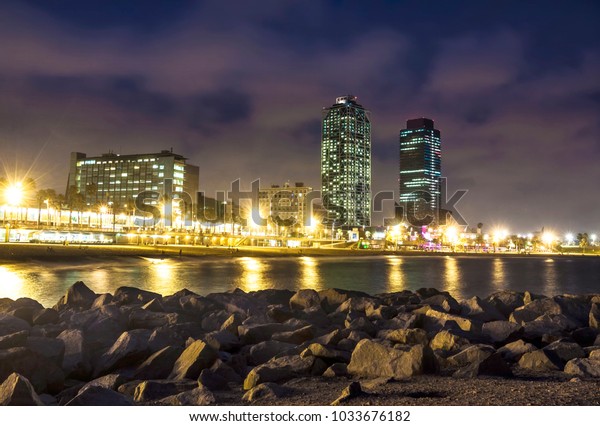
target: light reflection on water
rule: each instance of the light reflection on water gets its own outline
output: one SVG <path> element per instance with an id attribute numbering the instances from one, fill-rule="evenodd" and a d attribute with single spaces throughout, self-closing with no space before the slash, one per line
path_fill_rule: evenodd
<path id="1" fill-rule="evenodd" d="M 75 281 L 83 281 L 97 293 L 114 292 L 119 286 L 135 286 L 166 295 L 185 288 L 201 294 L 228 291 L 238 287 L 245 291 L 253 291 L 270 288 L 292 289 L 311 288 L 317 290 L 333 287 L 362 291 L 373 294 L 432 287 L 448 291 L 458 298 L 477 296 L 484 297 L 499 290 L 531 291 L 535 293 L 550 295 L 562 293 L 599 293 L 600 258 L 558 258 L 552 259 L 519 257 L 397 256 L 333 258 L 304 256 L 293 258 L 179 258 L 156 260 L 137 258 L 112 259 L 108 261 L 73 264 L 39 263 L 0 265 L 0 297 L 32 297 L 46 306 L 52 306 Z"/>

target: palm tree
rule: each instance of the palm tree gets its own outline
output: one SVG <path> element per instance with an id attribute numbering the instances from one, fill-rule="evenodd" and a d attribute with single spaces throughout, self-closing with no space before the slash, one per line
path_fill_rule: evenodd
<path id="1" fill-rule="evenodd" d="M 60 228 L 62 216 L 62 211 L 63 207 L 66 203 L 66 197 L 62 194 L 57 194 L 53 201 L 52 206 L 54 208 L 58 211 L 58 223 L 55 225 Z"/>
<path id="2" fill-rule="evenodd" d="M 589 244 L 589 238 L 587 233 L 578 233 L 577 235 L 577 239 L 581 248 L 583 253 L 585 253 L 585 249 Z"/>
<path id="3" fill-rule="evenodd" d="M 37 200 L 38 212 L 38 217 L 37 224 L 39 228 L 41 224 L 41 209 L 43 204 L 46 204 L 47 212 L 48 212 L 50 206 L 56 197 L 56 191 L 53 189 L 47 188 L 49 189 L 41 189 L 36 192 L 35 197 L 36 202 Z"/>

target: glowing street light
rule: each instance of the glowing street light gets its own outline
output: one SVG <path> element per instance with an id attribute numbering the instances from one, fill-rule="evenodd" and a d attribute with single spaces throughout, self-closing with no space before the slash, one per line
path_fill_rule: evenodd
<path id="1" fill-rule="evenodd" d="M 542 236 L 542 242 L 543 240 L 544 244 L 549 245 L 551 246 L 552 244 L 556 239 L 555 235 L 551 232 L 544 232 L 544 233 Z"/>
<path id="2" fill-rule="evenodd" d="M 567 244 L 569 244 L 573 242 L 574 238 L 574 237 L 572 233 L 567 233 L 565 236 L 565 237 Z"/>
<path id="3" fill-rule="evenodd" d="M 21 182 L 17 182 L 17 183 L 9 185 L 5 190 L 4 195 L 6 203 L 13 206 L 19 206 L 23 198 L 24 194 L 23 188 Z"/>

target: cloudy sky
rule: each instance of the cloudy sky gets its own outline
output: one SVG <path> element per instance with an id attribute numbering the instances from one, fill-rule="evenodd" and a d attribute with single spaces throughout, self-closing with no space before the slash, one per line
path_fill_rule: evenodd
<path id="1" fill-rule="evenodd" d="M 564 231 L 600 231 L 600 3 L 593 1 L 548 2 L 540 1 L 457 2 L 443 1 L 200 1 L 2 0 L 0 7 L 0 156 L 5 175 L 29 170 L 40 186 L 65 190 L 69 152 L 78 151 L 95 156 L 110 150 L 122 154 L 172 149 L 199 165 L 202 191 L 227 190 L 230 181 L 241 177 L 244 186 L 259 177 L 264 184 L 300 181 L 319 188 L 320 124 L 322 108 L 331 105 L 337 96 L 353 93 L 371 111 L 373 127 L 373 190 L 397 190 L 398 158 L 398 133 L 408 118 L 431 117 L 442 132 L 443 173 L 451 190 L 466 189 L 470 191 L 457 206 L 470 224 L 508 226 L 517 233 L 546 227 Z"/>

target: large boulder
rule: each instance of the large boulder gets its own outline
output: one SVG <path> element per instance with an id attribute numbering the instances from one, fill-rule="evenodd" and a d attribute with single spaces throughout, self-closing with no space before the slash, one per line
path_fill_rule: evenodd
<path id="1" fill-rule="evenodd" d="M 588 316 L 590 309 L 589 297 L 580 295 L 559 295 L 552 298 L 561 308 L 561 313 L 571 320 L 577 323 L 580 327 L 588 325 Z"/>
<path id="2" fill-rule="evenodd" d="M 577 323 L 561 314 L 543 314 L 532 321 L 524 323 L 524 336 L 526 340 L 537 340 L 541 339 L 546 335 L 554 336 L 554 337 L 559 338 L 567 335 L 567 332 L 577 328 Z"/>
<path id="3" fill-rule="evenodd" d="M 33 325 L 37 325 L 54 324 L 59 322 L 59 315 L 56 309 L 47 309 L 45 308 L 38 311 L 34 314 L 32 319 Z"/>
<path id="4" fill-rule="evenodd" d="M 244 381 L 243 389 L 248 390 L 262 383 L 271 382 L 279 382 L 288 380 L 300 376 L 305 376 L 311 374 L 315 358 L 313 357 L 302 357 L 297 354 L 292 356 L 285 356 L 273 359 L 266 363 L 252 369 Z"/>
<path id="5" fill-rule="evenodd" d="M 321 305 L 326 312 L 332 312 L 336 310 L 339 306 L 347 300 L 352 297 L 371 297 L 367 294 L 362 292 L 334 288 L 319 291 L 319 296 L 321 301 Z"/>
<path id="6" fill-rule="evenodd" d="M 35 391 L 33 387 L 27 378 L 17 373 L 12 373 L 0 386 L 0 406 L 39 406 L 44 405 Z"/>
<path id="7" fill-rule="evenodd" d="M 149 343 L 151 332 L 148 330 L 139 329 L 141 330 L 133 330 L 124 332 L 110 348 L 100 358 L 94 370 L 94 374 L 96 377 L 107 373 L 119 368 L 132 365 L 146 358 L 150 354 Z"/>
<path id="8" fill-rule="evenodd" d="M 8 314 L 0 313 L 0 336 L 4 336 L 10 334 L 23 331 L 27 332 L 29 334 L 31 328 L 30 324 L 22 319 L 13 316 Z"/>
<path id="9" fill-rule="evenodd" d="M 63 341 L 65 349 L 61 366 L 66 376 L 79 379 L 87 379 L 91 373 L 92 367 L 90 361 L 89 353 L 86 346 L 83 331 L 76 329 L 67 329 L 58 335 L 57 339 Z"/>
<path id="10" fill-rule="evenodd" d="M 352 353 L 351 360 L 348 366 L 348 373 L 361 377 L 373 378 L 376 377 L 391 377 L 395 379 L 400 379 L 420 374 L 422 374 L 424 369 L 424 347 L 421 345 L 415 345 L 409 351 L 404 351 L 387 347 L 379 343 L 366 339 L 362 339 L 357 345 Z"/>
<path id="11" fill-rule="evenodd" d="M 0 350 L 0 381 L 3 381 L 13 373 L 17 373 L 27 378 L 33 386 L 38 394 L 47 393 L 56 393 L 62 390 L 65 377 L 63 372 L 56 364 L 25 347 L 19 347 L 8 349 Z"/>
<path id="12" fill-rule="evenodd" d="M 529 370 L 540 372 L 546 372 L 555 371 L 559 370 L 559 366 L 556 365 L 546 354 L 543 350 L 538 350 L 526 353 L 522 355 L 518 363 L 520 367 Z"/>
<path id="13" fill-rule="evenodd" d="M 301 310 L 312 307 L 321 305 L 321 300 L 318 293 L 312 289 L 303 289 L 298 291 L 293 295 L 289 301 L 289 305 L 292 310 Z"/>
<path id="14" fill-rule="evenodd" d="M 256 402 L 267 399 L 276 399 L 284 397 L 289 395 L 293 392 L 292 389 L 279 385 L 275 383 L 262 383 L 249 390 L 243 395 L 242 400 L 246 402 Z"/>
<path id="15" fill-rule="evenodd" d="M 175 363 L 184 350 L 182 347 L 174 346 L 167 346 L 151 355 L 141 364 L 137 367 L 133 375 L 135 379 L 149 380 L 158 379 L 166 379 L 173 369 Z"/>
<path id="16" fill-rule="evenodd" d="M 207 389 L 200 387 L 195 388 L 175 395 L 169 396 L 159 400 L 151 402 L 150 405 L 171 406 L 205 406 L 215 404 L 216 400 L 213 393 Z"/>
<path id="17" fill-rule="evenodd" d="M 196 381 L 200 374 L 203 369 L 211 367 L 218 357 L 218 353 L 204 341 L 200 340 L 196 340 L 187 347 L 177 359 L 169 376 L 169 379 L 178 380 L 191 379 Z"/>
<path id="18" fill-rule="evenodd" d="M 172 313 L 158 312 L 142 309 L 134 309 L 129 316 L 128 329 L 147 329 L 152 330 L 156 328 L 171 325 L 177 323 L 178 317 L 178 313 Z"/>
<path id="19" fill-rule="evenodd" d="M 462 367 L 481 362 L 490 356 L 495 352 L 494 348 L 488 345 L 476 344 L 467 347 L 458 353 L 447 358 L 447 365 L 450 367 Z"/>
<path id="20" fill-rule="evenodd" d="M 273 334 L 281 332 L 291 331 L 293 328 L 286 324 L 276 323 L 270 323 L 266 324 L 246 324 L 238 326 L 238 334 L 243 345 L 253 344 L 268 340 L 270 340 Z"/>
<path id="21" fill-rule="evenodd" d="M 68 402 L 64 405 L 71 406 L 128 406 L 135 405 L 134 401 L 129 397 L 113 390 L 98 386 L 92 386 L 84 389 Z"/>
<path id="22" fill-rule="evenodd" d="M 570 360 L 576 358 L 584 358 L 586 354 L 582 347 L 577 344 L 577 343 L 565 341 L 556 341 L 544 347 L 543 349 L 547 356 L 556 364 L 560 366 L 563 365 Z"/>
<path id="23" fill-rule="evenodd" d="M 237 291 L 225 293 L 215 293 L 205 296 L 219 305 L 228 313 L 237 313 L 245 316 L 260 312 L 264 312 L 268 305 L 263 301 L 256 298 L 238 289 Z"/>
<path id="24" fill-rule="evenodd" d="M 429 345 L 432 350 L 441 350 L 447 352 L 456 352 L 460 350 L 469 345 L 470 345 L 470 341 L 468 339 L 448 330 L 443 330 L 438 332 L 430 342 Z"/>
<path id="25" fill-rule="evenodd" d="M 589 316 L 588 321 L 589 327 L 593 328 L 597 330 L 600 330 L 600 304 L 596 303 L 593 303 L 589 312 Z"/>
<path id="26" fill-rule="evenodd" d="M 317 343 L 313 343 L 308 346 L 301 354 L 302 357 L 313 356 L 324 360 L 330 364 L 337 362 L 349 363 L 351 359 L 351 353 L 346 351 L 329 348 L 321 344 Z"/>
<path id="27" fill-rule="evenodd" d="M 85 285 L 82 281 L 79 281 L 70 286 L 65 295 L 60 298 L 55 307 L 58 311 L 69 308 L 89 309 L 94 302 L 97 296 L 94 292 Z"/>
<path id="28" fill-rule="evenodd" d="M 148 291 L 133 287 L 123 286 L 117 289 L 114 294 L 113 298 L 113 302 L 120 305 L 139 304 L 145 304 L 155 299 L 162 302 L 162 297 L 160 294 Z"/>
<path id="29" fill-rule="evenodd" d="M 504 358 L 509 361 L 514 362 L 518 361 L 523 354 L 535 351 L 539 348 L 520 339 L 519 340 L 509 343 L 498 349 L 497 352 Z"/>
<path id="30" fill-rule="evenodd" d="M 508 290 L 495 293 L 487 297 L 484 301 L 488 303 L 494 307 L 506 318 L 516 309 L 524 305 L 524 294 Z"/>
<path id="31" fill-rule="evenodd" d="M 491 343 L 498 344 L 502 344 L 519 339 L 523 333 L 523 327 L 516 323 L 503 320 L 498 321 L 493 321 L 482 324 L 482 333 Z"/>
<path id="32" fill-rule="evenodd" d="M 562 313 L 561 307 L 555 300 L 548 298 L 541 298 L 543 299 L 538 299 L 531 302 L 514 310 L 508 320 L 524 326 L 527 322 L 530 322 L 543 315 L 551 315 L 549 314 L 557 315 Z"/>
<path id="33" fill-rule="evenodd" d="M 293 344 L 273 340 L 269 340 L 251 346 L 249 349 L 250 360 L 251 364 L 256 365 L 262 364 L 276 356 L 282 354 L 295 348 L 297 346 Z"/>
<path id="34" fill-rule="evenodd" d="M 474 378 L 480 376 L 494 376 L 511 377 L 513 374 L 509 366 L 500 354 L 494 353 L 481 360 L 478 360 L 461 368 L 454 373 L 452 377 L 465 378 Z"/>
<path id="35" fill-rule="evenodd" d="M 506 318 L 494 305 L 476 296 L 472 298 L 461 302 L 461 309 L 459 313 L 463 316 L 484 322 L 505 320 Z"/>
<path id="36" fill-rule="evenodd" d="M 426 331 L 422 329 L 413 329 L 382 330 L 376 335 L 380 338 L 386 339 L 394 343 L 408 344 L 412 345 L 416 344 L 420 344 L 427 345 L 429 342 Z"/>
<path id="37" fill-rule="evenodd" d="M 577 358 L 569 361 L 566 365 L 564 369 L 565 373 L 585 377 L 600 378 L 600 358 L 589 358 L 585 359 Z"/>
<path id="38" fill-rule="evenodd" d="M 461 305 L 453 297 L 448 294 L 441 294 L 443 293 L 428 297 L 422 300 L 421 303 L 426 305 L 435 306 L 441 308 L 443 311 L 454 314 L 461 314 Z"/>
<path id="39" fill-rule="evenodd" d="M 198 387 L 198 383 L 192 380 L 147 380 L 149 381 L 144 381 L 137 385 L 134 391 L 134 401 L 139 402 L 146 402 L 154 400 L 158 400 L 166 397 L 171 396 L 187 391 L 192 390 Z"/>
<path id="40" fill-rule="evenodd" d="M 307 325 L 296 330 L 280 332 L 273 334 L 272 339 L 275 340 L 299 345 L 305 342 L 314 338 L 316 333 L 316 328 L 312 325 Z"/>
<path id="41" fill-rule="evenodd" d="M 452 322 L 456 323 L 461 330 L 469 332 L 471 331 L 475 331 L 475 325 L 473 320 L 457 315 L 452 314 L 438 310 L 439 309 L 429 308 L 425 313 L 425 317 L 435 319 L 444 328 L 448 322 Z"/>
<path id="42" fill-rule="evenodd" d="M 29 331 L 24 330 L 5 335 L 0 337 L 0 349 L 7 349 L 15 347 L 24 346 L 26 345 L 27 339 L 29 335 Z"/>
<path id="43" fill-rule="evenodd" d="M 53 362 L 58 366 L 62 366 L 65 350 L 65 345 L 63 341 L 59 339 L 44 337 L 29 337 L 25 343 L 25 346 L 35 353 Z"/>
<path id="44" fill-rule="evenodd" d="M 234 334 L 228 331 L 224 330 L 209 333 L 204 336 L 203 339 L 207 344 L 217 351 L 222 351 L 231 352 L 238 349 L 240 346 L 240 341 L 238 337 Z"/>

